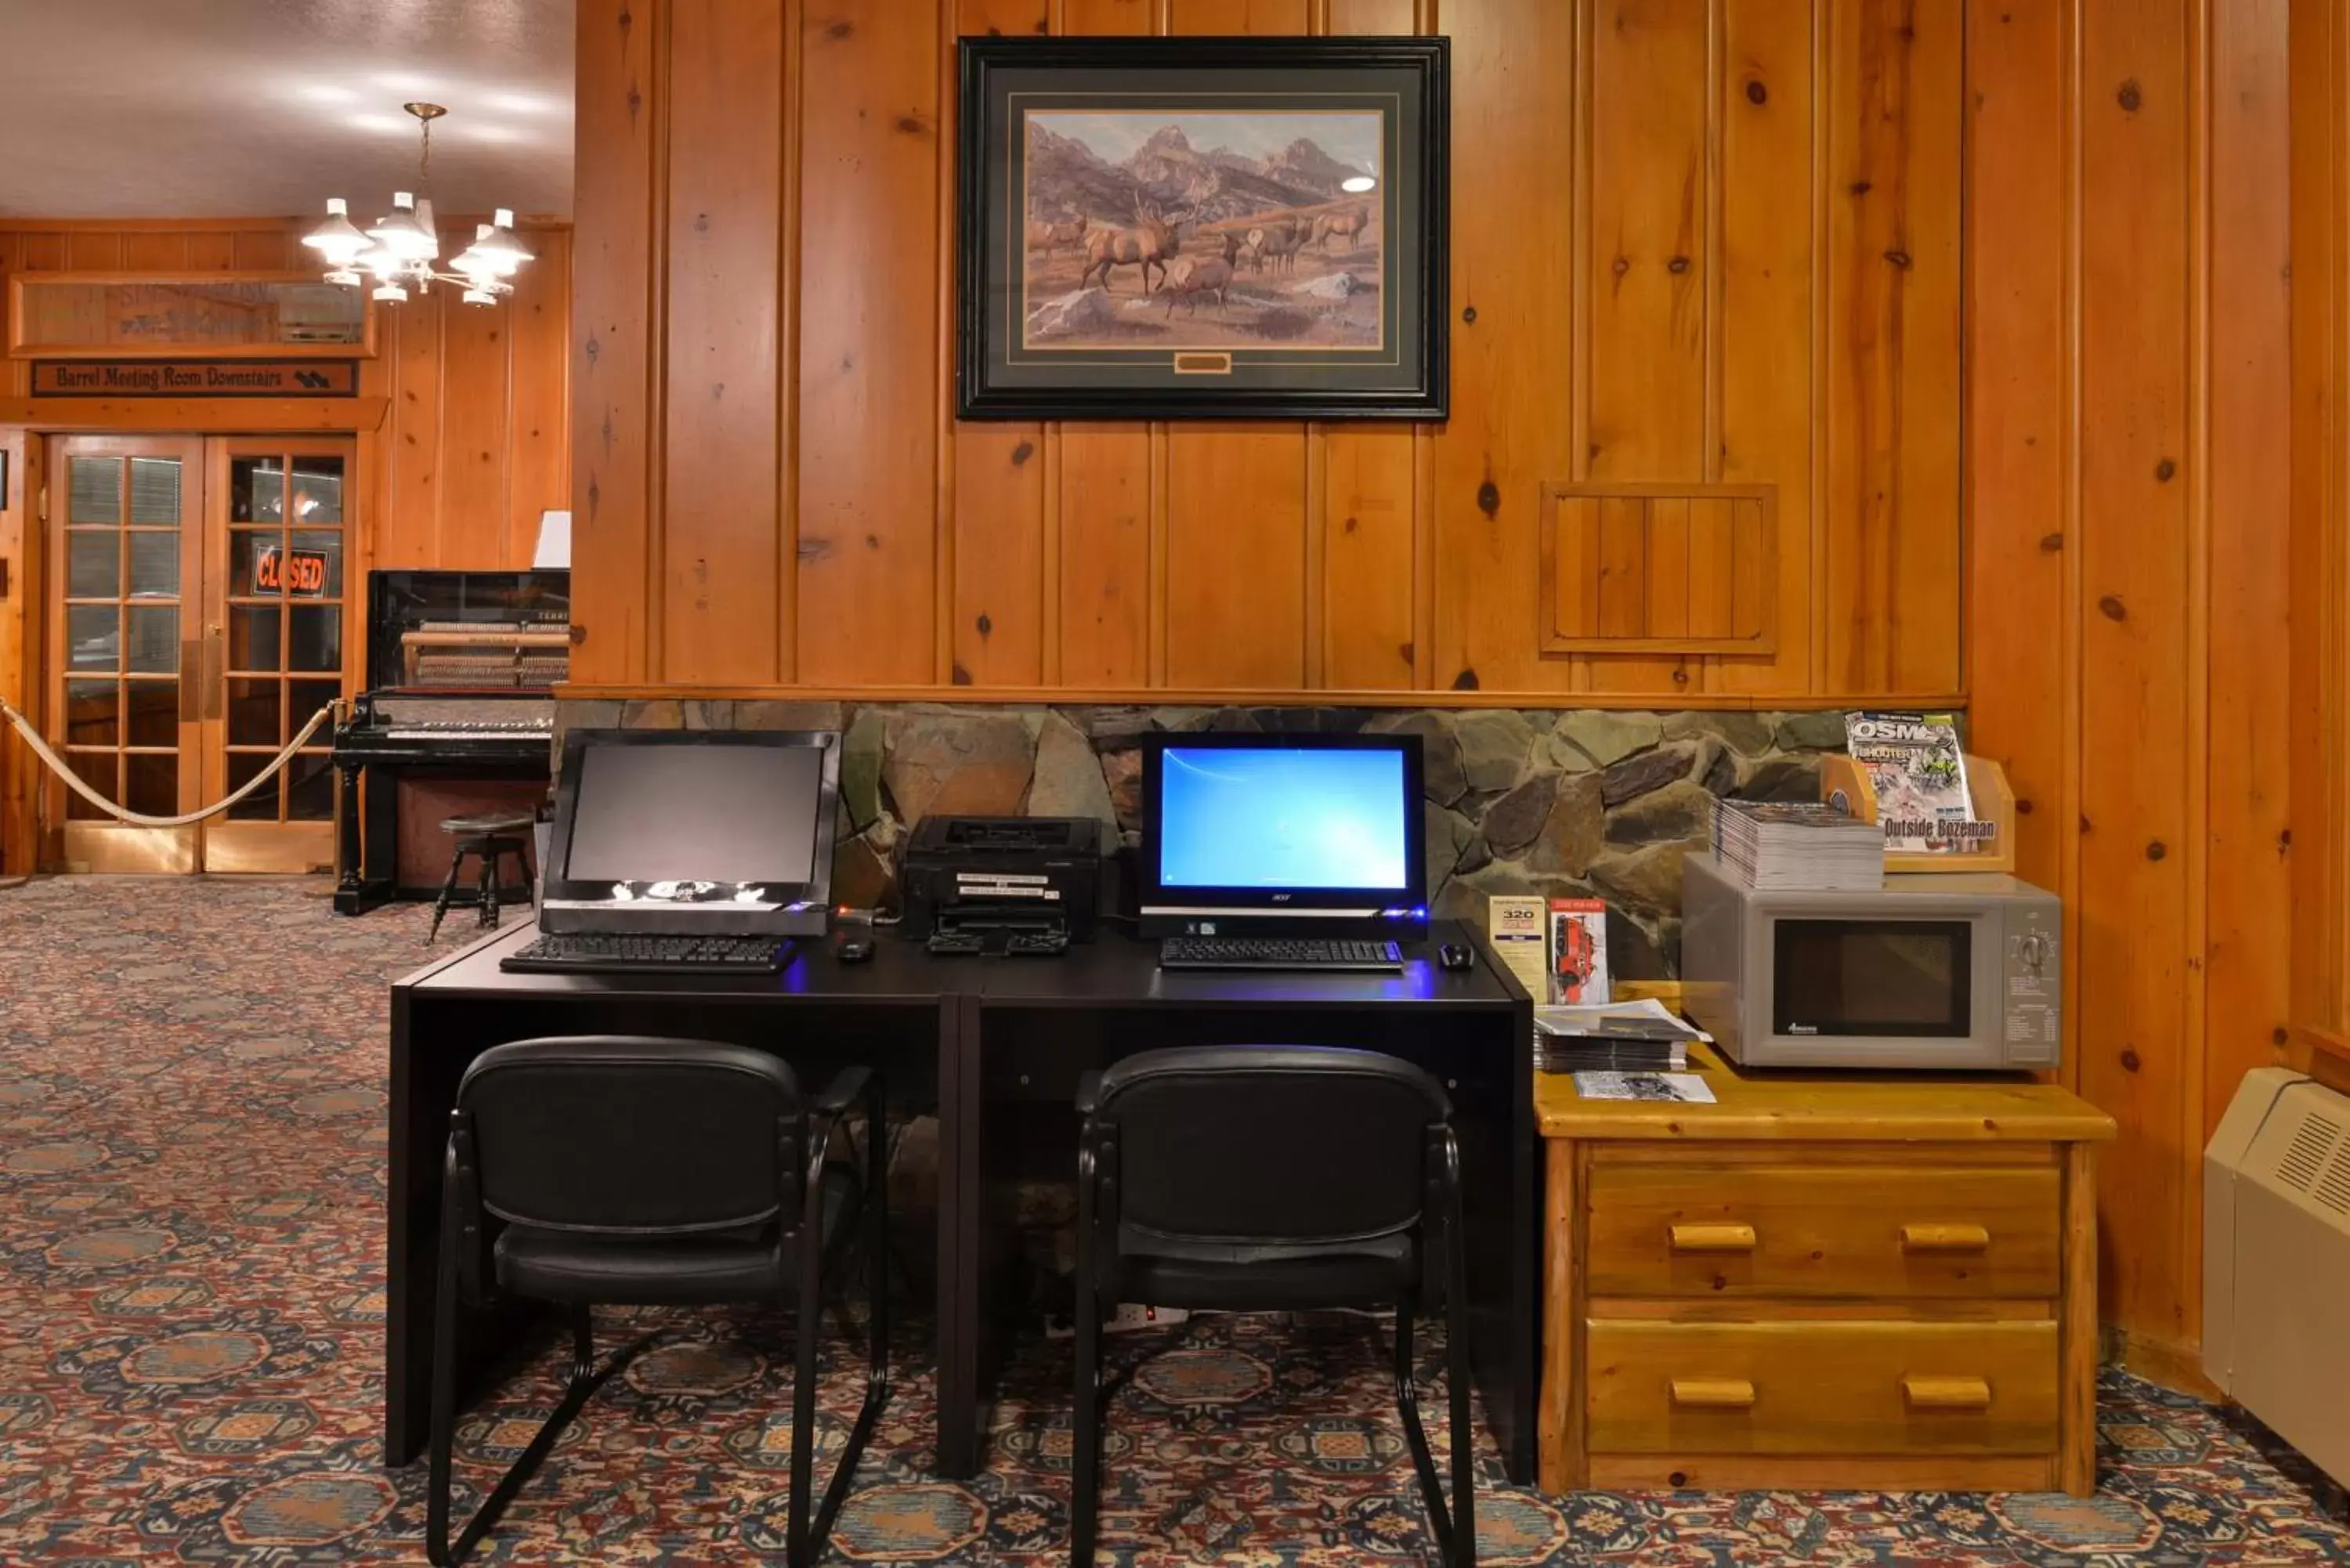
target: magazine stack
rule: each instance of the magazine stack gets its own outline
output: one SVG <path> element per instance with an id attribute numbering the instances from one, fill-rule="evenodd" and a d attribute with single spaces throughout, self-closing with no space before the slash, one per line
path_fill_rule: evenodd
<path id="1" fill-rule="evenodd" d="M 1725 799 L 1717 803 L 1713 826 L 1713 850 L 1722 867 L 1751 888 L 1762 890 L 1877 890 L 1883 886 L 1885 841 L 1877 826 L 1825 803 L 1752 802 Z"/>
<path id="2" fill-rule="evenodd" d="M 1545 1072 L 1679 1072 L 1686 1067 L 1689 1044 L 1707 1038 L 1651 998 L 1638 1002 L 1614 1004 L 1541 1006 L 1534 1009 L 1538 1065 Z"/>

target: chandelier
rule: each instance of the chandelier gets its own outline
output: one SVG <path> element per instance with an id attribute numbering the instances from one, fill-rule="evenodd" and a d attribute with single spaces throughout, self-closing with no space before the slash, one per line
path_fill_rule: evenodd
<path id="1" fill-rule="evenodd" d="M 497 208 L 493 223 L 478 224 L 473 244 L 448 262 L 449 271 L 436 270 L 441 247 L 430 194 L 431 123 L 449 112 L 441 105 L 411 101 L 402 107 L 420 122 L 421 140 L 417 192 L 395 192 L 391 212 L 363 232 L 349 220 L 348 202 L 338 196 L 327 201 L 328 218 L 304 237 L 302 244 L 318 253 L 328 265 L 324 282 L 356 288 L 373 279 L 372 298 L 393 305 L 429 292 L 434 283 L 458 286 L 466 305 L 490 306 L 513 291 L 511 277 L 532 256 L 514 233 L 515 215 L 511 209 Z"/>

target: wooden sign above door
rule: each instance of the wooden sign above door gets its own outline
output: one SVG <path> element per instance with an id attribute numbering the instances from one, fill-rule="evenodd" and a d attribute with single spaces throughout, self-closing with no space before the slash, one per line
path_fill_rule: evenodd
<path id="1" fill-rule="evenodd" d="M 271 360 L 220 358 L 172 360 L 40 360 L 32 364 L 31 392 L 34 397 L 182 398 L 198 397 L 354 398 L 359 392 L 358 361 L 314 358 Z"/>

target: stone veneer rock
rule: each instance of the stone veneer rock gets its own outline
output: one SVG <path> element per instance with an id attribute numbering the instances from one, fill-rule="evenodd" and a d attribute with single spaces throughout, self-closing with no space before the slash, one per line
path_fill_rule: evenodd
<path id="1" fill-rule="evenodd" d="M 927 813 L 1091 815 L 1130 844 L 1139 829 L 1139 738 L 1158 731 L 1407 732 L 1423 736 L 1426 848 L 1432 908 L 1440 915 L 1483 921 L 1489 895 L 1601 896 L 1608 900 L 1610 966 L 1617 978 L 1670 978 L 1678 969 L 1680 858 L 1707 841 L 1714 798 L 1816 799 L 1819 753 L 1843 746 L 1840 714 L 1801 712 L 1134 707 L 1024 707 L 659 700 L 558 703 L 562 727 L 725 729 L 838 729 L 845 732 L 835 898 L 855 906 L 894 901 L 895 857 L 910 824 Z"/>

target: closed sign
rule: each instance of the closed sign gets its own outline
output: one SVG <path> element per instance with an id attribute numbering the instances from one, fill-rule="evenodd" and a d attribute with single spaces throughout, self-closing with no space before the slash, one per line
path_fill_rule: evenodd
<path id="1" fill-rule="evenodd" d="M 255 582 L 257 592 L 277 592 L 298 597 L 320 597 L 326 592 L 328 556 L 317 551 L 287 550 L 277 545 L 260 545 L 255 559 Z"/>

